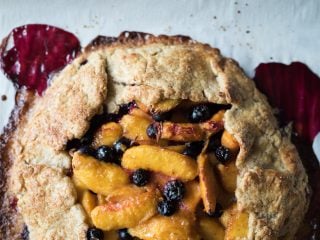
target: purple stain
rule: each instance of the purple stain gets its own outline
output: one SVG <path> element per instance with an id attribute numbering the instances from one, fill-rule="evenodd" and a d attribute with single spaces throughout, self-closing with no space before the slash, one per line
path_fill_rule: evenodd
<path id="1" fill-rule="evenodd" d="M 51 26 L 39 24 L 31 24 L 18 27 L 12 30 L 10 34 L 4 39 L 0 47 L 0 66 L 9 79 L 13 81 L 17 87 L 25 86 L 29 89 L 37 90 L 40 95 L 46 88 L 48 79 L 50 74 L 62 68 L 72 60 L 81 49 L 80 42 L 76 36 L 59 28 Z"/>
<path id="2" fill-rule="evenodd" d="M 259 65 L 256 69 L 256 73 L 254 79 L 258 88 L 265 94 L 266 94 L 271 105 L 279 109 L 280 113 L 280 121 L 286 124 L 292 121 L 293 123 L 294 129 L 299 135 L 303 139 L 311 143 L 316 135 L 320 130 L 320 123 L 319 119 L 320 113 L 320 78 L 310 70 L 305 64 L 298 62 L 294 62 L 289 65 L 287 65 L 280 63 L 264 63 Z"/>

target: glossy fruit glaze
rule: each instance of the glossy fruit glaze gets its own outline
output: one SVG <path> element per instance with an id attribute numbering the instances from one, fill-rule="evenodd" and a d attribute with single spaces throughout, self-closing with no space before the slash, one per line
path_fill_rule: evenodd
<path id="1" fill-rule="evenodd" d="M 35 89 L 40 95 L 46 88 L 50 74 L 62 68 L 72 60 L 81 49 L 79 40 L 76 36 L 59 28 L 47 25 L 37 24 L 31 24 L 18 27 L 12 30 L 8 36 L 3 41 L 0 48 L 0 65 L 7 77 L 13 81 L 17 87 L 25 86 L 29 89 Z"/>

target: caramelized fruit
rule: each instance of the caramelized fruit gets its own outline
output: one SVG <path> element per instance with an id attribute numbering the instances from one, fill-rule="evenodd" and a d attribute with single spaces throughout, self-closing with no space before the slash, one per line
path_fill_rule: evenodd
<path id="1" fill-rule="evenodd" d="M 194 179 L 198 173 L 197 165 L 195 161 L 190 158 L 186 156 L 173 151 L 156 146 L 143 145 L 130 148 L 124 153 L 121 164 L 123 167 L 131 170 L 135 170 L 141 168 L 146 169 L 151 171 L 160 172 L 166 175 L 170 176 L 186 181 Z"/>
<path id="2" fill-rule="evenodd" d="M 112 191 L 116 189 L 129 183 L 129 178 L 122 168 L 114 164 L 102 162 L 97 160 L 92 157 L 80 154 L 81 153 L 75 152 L 72 161 L 74 176 L 82 182 L 87 188 L 96 193 L 99 193 L 106 196 Z"/>
<path id="3" fill-rule="evenodd" d="M 94 225 L 104 230 L 109 230 L 133 227 L 155 215 L 156 211 L 157 199 L 157 193 L 155 189 L 151 188 L 141 188 L 133 186 L 125 186 L 113 192 L 108 196 L 104 205 L 98 206 L 91 212 L 91 217 Z"/>
<path id="4" fill-rule="evenodd" d="M 151 109 L 137 101 L 137 106 L 134 102 L 121 106 L 115 117 L 105 122 L 104 113 L 92 121 L 97 124 L 88 131 L 87 136 L 94 136 L 92 144 L 95 150 L 87 145 L 73 154 L 73 177 L 81 203 L 89 217 L 89 223 L 103 230 L 106 236 L 111 236 L 111 239 L 132 239 L 136 237 L 143 239 L 192 239 L 217 240 L 224 239 L 224 235 L 231 240 L 235 236 L 242 236 L 247 230 L 240 231 L 238 227 L 243 226 L 245 215 L 235 210 L 234 194 L 238 172 L 234 161 L 239 150 L 239 145 L 232 135 L 223 128 L 224 109 L 213 114 L 211 105 L 201 104 L 202 105 L 190 104 L 196 123 L 180 123 L 170 121 L 176 116 L 175 106 L 180 103 L 176 101 L 165 101 Z M 171 110 L 174 116 L 170 119 L 157 119 L 156 114 L 166 114 L 171 115 Z M 177 111 L 186 111 L 185 106 L 180 104 Z M 121 166 L 111 163 L 121 161 Z"/>

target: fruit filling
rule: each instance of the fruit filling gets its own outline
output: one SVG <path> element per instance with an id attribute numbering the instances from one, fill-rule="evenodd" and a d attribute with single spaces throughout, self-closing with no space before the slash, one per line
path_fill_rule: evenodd
<path id="1" fill-rule="evenodd" d="M 248 213 L 238 210 L 235 195 L 238 171 L 235 162 L 240 148 L 238 142 L 224 127 L 224 113 L 229 106 L 205 103 L 197 104 L 189 101 L 165 100 L 155 105 L 149 107 L 138 101 L 120 106 L 118 113 L 108 113 L 97 116 L 92 120 L 92 125 L 83 139 L 71 141 L 67 146 L 72 156 L 72 178 L 78 193 L 78 199 L 87 215 L 87 221 L 90 226 L 87 233 L 87 239 L 134 239 L 157 240 L 177 239 L 232 240 L 247 236 L 248 226 Z"/>

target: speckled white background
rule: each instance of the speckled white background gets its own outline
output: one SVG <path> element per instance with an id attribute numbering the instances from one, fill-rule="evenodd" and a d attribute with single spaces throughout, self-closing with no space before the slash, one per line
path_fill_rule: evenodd
<path id="1" fill-rule="evenodd" d="M 92 38 L 99 34 L 104 35 L 115 36 L 124 30 L 132 30 L 148 32 L 156 34 L 179 34 L 188 35 L 199 41 L 206 42 L 221 49 L 223 54 L 236 59 L 251 77 L 254 73 L 254 69 L 259 63 L 274 61 L 288 63 L 295 61 L 305 62 L 316 74 L 320 75 L 320 60 L 319 56 L 320 44 L 320 0 L 314 0 L 227 0 L 223 1 L 219 0 L 125 0 L 73 0 L 69 1 L 65 0 L 31 0 L 27 1 L 17 0 L 0 0 L 0 40 L 4 37 L 15 27 L 30 23 L 45 23 L 61 27 L 76 34 L 80 39 L 83 45 L 87 44 Z M 12 109 L 14 97 L 14 89 L 0 72 L 0 96 L 4 94 L 9 98 L 5 101 L 0 101 L 0 130 L 4 126 Z M 320 149 L 320 134 L 316 144 Z"/>

